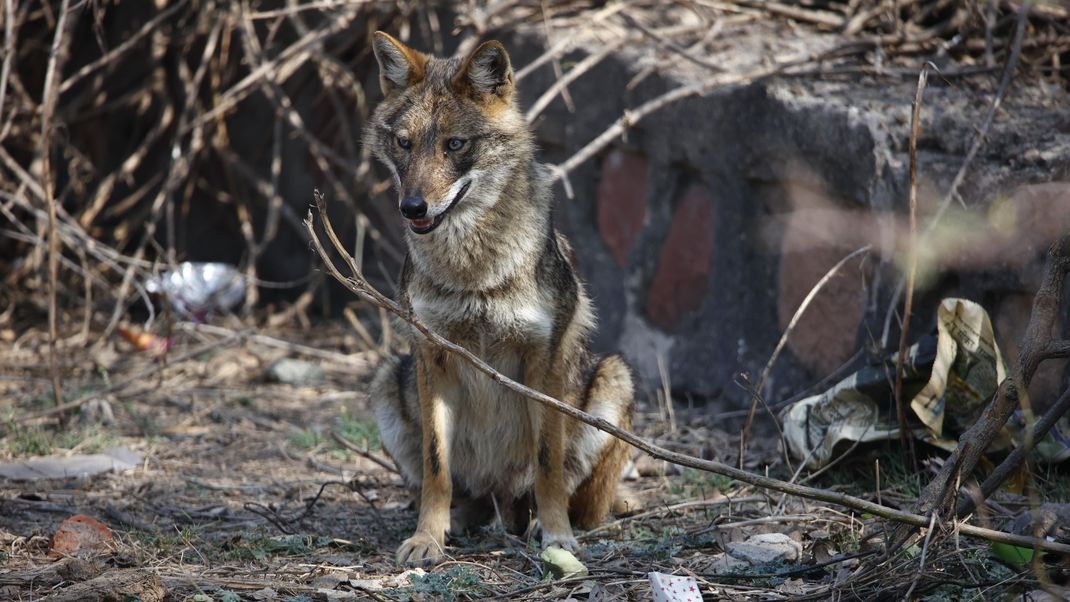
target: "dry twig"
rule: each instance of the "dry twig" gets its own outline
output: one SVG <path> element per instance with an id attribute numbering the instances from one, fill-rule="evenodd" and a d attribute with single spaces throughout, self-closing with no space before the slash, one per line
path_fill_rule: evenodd
<path id="1" fill-rule="evenodd" d="M 49 367 L 55 406 L 62 405 L 62 390 L 56 358 L 56 345 L 58 337 L 57 316 L 57 301 L 58 269 L 60 248 L 57 232 L 57 212 L 51 161 L 52 147 L 52 122 L 59 94 L 55 86 L 56 74 L 62 70 L 62 64 L 65 53 L 65 39 L 70 11 L 69 0 L 62 0 L 55 34 L 52 44 L 45 76 L 44 89 L 42 93 L 43 105 L 41 122 L 42 158 L 42 187 L 48 211 L 48 232 L 49 254 L 48 263 L 49 285 L 48 308 L 49 352 Z"/>
<path id="2" fill-rule="evenodd" d="M 900 337 L 895 372 L 894 395 L 901 450 L 904 455 L 904 466 L 915 467 L 916 463 L 913 447 L 913 440 L 909 434 L 903 395 L 903 372 L 906 360 L 918 260 L 917 245 L 917 143 L 921 126 L 921 106 L 928 75 L 928 64 L 920 70 L 913 106 L 909 144 L 909 176 L 910 180 L 909 205 L 909 228 L 910 234 L 907 255 L 907 266 L 906 297 L 900 329 Z"/>
<path id="3" fill-rule="evenodd" d="M 848 261 L 871 250 L 871 245 L 867 245 L 852 252 L 843 258 L 827 271 L 825 275 L 813 286 L 794 313 L 772 353 L 764 368 L 752 395 L 752 402 L 741 434 L 739 460 L 742 469 L 746 442 L 756 411 L 760 399 L 765 404 L 762 394 L 764 387 L 772 368 L 786 344 L 790 335 L 819 291 L 829 282 Z M 776 423 L 776 418 L 769 406 L 765 405 L 766 410 L 771 414 Z"/>

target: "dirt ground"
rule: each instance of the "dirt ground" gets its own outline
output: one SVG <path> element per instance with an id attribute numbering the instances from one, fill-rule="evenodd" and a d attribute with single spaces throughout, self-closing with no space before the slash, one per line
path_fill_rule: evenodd
<path id="1" fill-rule="evenodd" d="M 871 596 L 919 575 L 916 555 L 878 564 L 873 553 L 879 531 L 870 519 L 847 511 L 755 490 L 716 475 L 678 470 L 641 457 L 629 469 L 627 485 L 643 503 L 640 511 L 612 518 L 598 530 L 580 535 L 588 575 L 551 581 L 535 540 L 491 529 L 450 539 L 446 561 L 433 568 L 411 571 L 395 565 L 392 552 L 416 524 L 410 495 L 379 449 L 364 390 L 375 358 L 346 327 L 330 323 L 307 330 L 281 329 L 253 338 L 177 328 L 166 356 L 140 351 L 120 337 L 94 349 L 71 344 L 61 361 L 68 400 L 90 399 L 58 420 L 54 413 L 19 425 L 18 420 L 48 411 L 53 405 L 41 334 L 8 335 L 0 385 L 4 436 L 0 441 L 0 464 L 18 463 L 35 456 L 66 457 L 122 446 L 141 454 L 135 469 L 70 479 L 0 481 L 0 600 L 70 599 L 71 588 L 97 575 L 143 580 L 157 586 L 136 600 L 461 600 L 483 598 L 542 600 L 650 600 L 650 571 L 695 576 L 705 599 L 820 599 Z M 982 544 L 961 539 L 956 546 L 931 549 L 918 591 L 938 599 L 990 599 L 997 593 L 1031 590 L 1031 577 L 992 561 Z M 640 403 L 637 431 L 667 447 L 705 458 L 732 461 L 738 448 L 738 418 L 679 403 L 670 420 L 652 391 Z M 78 513 L 103 521 L 114 534 L 115 546 L 84 563 L 50 556 L 50 538 L 61 521 Z M 881 492 L 865 491 L 862 467 L 834 471 L 821 485 L 908 507 L 915 482 L 887 467 Z M 790 479 L 777 448 L 777 436 L 768 421 L 747 455 L 746 468 Z M 763 532 L 786 534 L 786 555 L 770 561 L 745 561 L 724 551 Z M 323 369 L 303 387 L 270 381 L 267 368 L 288 356 Z M 282 340 L 330 350 L 316 358 Z"/>

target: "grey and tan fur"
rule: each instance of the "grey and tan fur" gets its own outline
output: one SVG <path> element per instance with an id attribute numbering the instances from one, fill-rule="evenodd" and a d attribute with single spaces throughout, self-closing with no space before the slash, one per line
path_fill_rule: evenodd
<path id="1" fill-rule="evenodd" d="M 466 58 L 437 59 L 421 53 L 378 31 L 374 43 L 384 96 L 366 132 L 365 143 L 393 175 L 406 228 L 408 253 L 400 280 L 400 301 L 434 331 L 469 349 L 509 377 L 628 430 L 632 426 L 633 382 L 629 369 L 617 355 L 598 359 L 589 352 L 588 337 L 596 322 L 592 305 L 573 267 L 570 247 L 551 222 L 552 193 L 548 171 L 536 161 L 532 135 L 516 103 L 512 68 L 506 50 L 497 42 L 486 42 Z M 408 331 L 413 354 L 387 359 L 370 388 L 383 443 L 409 484 L 420 490 L 418 528 L 396 551 L 399 562 L 434 561 L 442 557 L 445 534 L 449 530 L 451 501 L 466 499 L 485 510 L 491 497 L 504 520 L 525 526 L 532 497 L 541 528 L 543 545 L 577 548 L 571 524 L 590 529 L 602 520 L 612 505 L 628 451 L 625 443 L 517 395 Z"/>

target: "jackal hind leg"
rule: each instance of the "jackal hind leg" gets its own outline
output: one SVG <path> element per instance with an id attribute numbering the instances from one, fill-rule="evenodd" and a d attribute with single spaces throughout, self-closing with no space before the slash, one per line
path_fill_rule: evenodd
<path id="1" fill-rule="evenodd" d="M 575 422 L 565 461 L 570 483 L 579 483 L 569 501 L 569 514 L 575 526 L 587 530 L 595 527 L 605 518 L 617 497 L 623 470 L 628 461 L 630 448 L 628 444 L 608 434 L 583 423 Z M 634 406 L 634 386 L 632 374 L 628 366 L 620 356 L 610 355 L 600 360 L 590 374 L 580 408 L 605 420 L 624 430 L 631 431 Z"/>

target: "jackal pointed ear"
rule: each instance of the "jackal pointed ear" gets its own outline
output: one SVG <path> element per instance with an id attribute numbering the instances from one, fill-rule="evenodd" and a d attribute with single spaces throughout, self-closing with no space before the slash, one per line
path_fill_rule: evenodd
<path id="1" fill-rule="evenodd" d="M 500 42 L 492 40 L 483 43 L 466 59 L 452 81 L 455 87 L 474 96 L 493 95 L 506 100 L 512 95 L 514 87 L 514 77 L 508 53 Z"/>
<path id="2" fill-rule="evenodd" d="M 376 31 L 373 35 L 373 50 L 380 69 L 380 84 L 384 95 L 388 95 L 397 90 L 401 90 L 422 80 L 428 56 L 411 48 L 384 32 Z"/>

